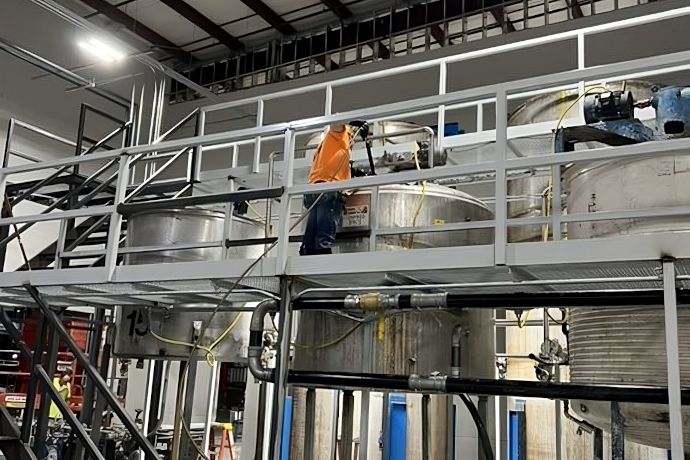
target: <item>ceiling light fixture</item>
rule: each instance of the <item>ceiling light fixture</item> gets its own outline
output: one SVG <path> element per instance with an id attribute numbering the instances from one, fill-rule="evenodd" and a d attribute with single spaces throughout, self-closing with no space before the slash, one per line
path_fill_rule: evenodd
<path id="1" fill-rule="evenodd" d="M 106 62 L 113 62 L 123 60 L 126 56 L 122 53 L 107 45 L 101 41 L 94 38 L 91 38 L 85 41 L 79 42 L 79 46 Z"/>

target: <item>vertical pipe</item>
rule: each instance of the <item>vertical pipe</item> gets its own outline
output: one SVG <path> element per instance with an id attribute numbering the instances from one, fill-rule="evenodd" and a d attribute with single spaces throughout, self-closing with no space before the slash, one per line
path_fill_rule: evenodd
<path id="1" fill-rule="evenodd" d="M 506 229 L 507 203 L 507 191 L 505 161 L 507 146 L 507 96 L 505 91 L 499 91 L 496 96 L 496 160 L 495 197 L 495 219 L 496 223 L 495 232 L 495 265 L 505 265 L 506 261 L 507 227 Z"/>
<path id="2" fill-rule="evenodd" d="M 561 400 L 554 400 L 555 410 L 555 435 L 556 447 L 555 451 L 556 455 L 556 460 L 562 460 L 562 417 Z M 555 368 L 555 382 L 558 383 L 560 382 L 560 366 L 556 365 Z M 547 320 L 548 322 L 548 315 Z"/>
<path id="3" fill-rule="evenodd" d="M 624 420 L 622 415 L 620 412 L 619 404 L 616 400 L 611 403 L 611 432 L 612 460 L 624 460 Z"/>
<path id="4" fill-rule="evenodd" d="M 122 216 L 119 212 L 115 211 L 111 214 L 107 238 L 106 249 L 105 266 L 107 270 L 107 279 L 111 280 L 115 270 L 117 262 L 122 224 Z M 130 158 L 126 154 L 120 155 L 120 161 L 116 187 L 116 191 L 113 202 L 116 205 L 123 203 L 126 195 L 129 173 L 129 166 Z"/>
<path id="5" fill-rule="evenodd" d="M 233 216 L 234 203 L 229 202 L 225 204 L 225 214 L 223 236 L 224 241 L 232 238 Z M 234 143 L 231 164 L 232 168 L 236 168 L 239 154 L 239 146 Z M 235 181 L 232 177 L 229 182 L 231 192 L 236 191 L 236 185 Z M 224 246 L 224 258 L 227 259 L 230 257 L 230 248 Z"/>
<path id="6" fill-rule="evenodd" d="M 554 165 L 552 168 L 552 188 L 551 195 L 552 231 L 552 237 L 553 241 L 560 241 L 561 237 L 561 216 L 562 212 L 561 205 L 561 165 Z"/>
<path id="7" fill-rule="evenodd" d="M 430 397 L 427 393 L 422 396 L 422 403 L 421 407 L 422 415 L 421 419 L 422 429 L 422 460 L 430 460 L 430 419 L 429 415 L 430 405 Z"/>
<path id="8" fill-rule="evenodd" d="M 38 388 L 38 382 L 39 378 L 32 373 L 29 383 L 22 423 L 21 435 L 20 439 L 27 444 L 29 443 L 34 419 L 36 396 Z M 43 346 L 45 339 L 45 321 L 41 315 L 38 324 L 37 322 L 35 341 L 33 352 L 33 358 L 31 364 L 32 371 L 41 363 L 43 352 Z"/>
<path id="9" fill-rule="evenodd" d="M 663 259 L 663 266 L 665 321 L 666 350 L 668 366 L 669 419 L 670 423 L 671 452 L 674 459 L 685 459 L 683 436 L 683 421 L 681 409 L 681 388 L 679 360 L 677 314 L 675 265 L 673 259 Z"/>
<path id="10" fill-rule="evenodd" d="M 313 388 L 309 388 L 306 393 L 305 414 L 305 422 L 304 451 L 303 460 L 316 460 L 314 456 L 314 446 L 316 426 L 315 422 L 316 412 L 316 390 Z"/>
<path id="11" fill-rule="evenodd" d="M 481 420 L 485 427 L 488 427 L 488 396 L 479 396 L 478 398 L 477 409 L 479 413 Z M 481 439 L 478 438 L 477 442 L 478 444 L 478 460 L 488 460 L 484 449 L 482 445 Z"/>
<path id="12" fill-rule="evenodd" d="M 352 460 L 352 453 L 354 433 L 354 395 L 352 390 L 343 390 L 343 401 L 341 433 L 341 438 L 343 458 L 339 460 Z"/>
<path id="13" fill-rule="evenodd" d="M 153 363 L 153 371 L 151 381 L 151 391 L 149 395 L 148 420 L 145 426 L 146 433 L 152 433 L 149 439 L 153 444 L 155 438 L 155 434 L 154 432 L 158 423 L 161 404 L 161 393 L 164 368 L 164 361 L 160 360 L 155 360 Z"/>
<path id="14" fill-rule="evenodd" d="M 194 397 L 196 382 L 196 378 L 199 361 L 195 356 L 189 362 L 185 383 L 184 398 L 184 408 L 182 412 L 180 420 L 183 420 L 187 427 L 191 429 L 191 425 L 194 403 Z M 193 445 L 193 442 L 185 432 L 181 430 L 180 451 L 179 459 L 184 460 L 195 460 L 197 456 L 196 450 Z"/>
<path id="15" fill-rule="evenodd" d="M 91 437 L 95 445 L 99 445 L 101 427 L 103 423 L 103 419 L 102 415 L 106 407 L 106 402 L 102 391 L 97 391 L 96 401 L 91 433 Z M 99 373 L 104 382 L 107 376 L 110 365 L 112 333 L 112 327 L 108 332 L 105 345 L 103 346 L 101 364 L 99 371 Z M 113 370 L 115 370 L 116 366 L 113 362 Z"/>
<path id="16" fill-rule="evenodd" d="M 276 360 L 273 402 L 272 406 L 271 429 L 271 458 L 274 460 L 280 460 L 280 456 L 282 444 L 282 435 L 288 372 L 289 368 L 290 348 L 292 314 L 291 309 L 291 289 L 289 279 L 285 276 L 281 276 L 280 281 L 280 308 L 279 315 L 280 322 L 279 326 L 280 336 Z M 281 216 L 286 220 L 289 220 L 289 214 Z"/>
<path id="17" fill-rule="evenodd" d="M 258 418 L 257 422 L 254 460 L 263 460 L 264 456 L 263 453 L 264 441 L 265 423 L 267 392 L 267 383 L 259 380 Z"/>

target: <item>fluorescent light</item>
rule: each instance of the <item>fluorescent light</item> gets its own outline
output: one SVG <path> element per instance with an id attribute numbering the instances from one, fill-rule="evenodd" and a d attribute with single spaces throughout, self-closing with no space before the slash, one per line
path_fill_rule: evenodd
<path id="1" fill-rule="evenodd" d="M 98 57 L 102 60 L 108 62 L 115 62 L 124 59 L 126 56 L 122 53 L 109 46 L 101 41 L 94 38 L 91 38 L 85 41 L 79 42 L 79 46 Z"/>

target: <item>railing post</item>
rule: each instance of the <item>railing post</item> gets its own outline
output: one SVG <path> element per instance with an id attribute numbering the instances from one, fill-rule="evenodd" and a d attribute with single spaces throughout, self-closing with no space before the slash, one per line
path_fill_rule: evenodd
<path id="1" fill-rule="evenodd" d="M 122 217 L 116 210 L 111 213 L 106 248 L 105 266 L 107 270 L 107 276 L 108 282 L 112 280 L 117 263 L 120 238 L 122 226 Z M 129 164 L 130 158 L 126 153 L 120 156 L 120 162 L 116 186 L 116 190 L 113 202 L 115 206 L 124 203 L 129 179 Z"/>
<path id="2" fill-rule="evenodd" d="M 445 134 L 445 112 L 446 106 L 442 105 L 438 107 L 437 136 L 437 147 L 439 152 L 442 151 Z M 446 61 L 441 61 L 439 68 L 439 88 L 438 95 L 444 95 L 447 91 L 447 65 Z M 433 145 L 430 145 L 430 156 L 429 164 L 433 164 Z"/>
<path id="3" fill-rule="evenodd" d="M 285 132 L 284 143 L 284 152 L 283 181 L 284 191 L 281 199 L 279 220 L 277 236 L 278 240 L 277 247 L 277 264 L 276 269 L 278 274 L 285 274 L 287 267 L 287 254 L 289 242 L 291 205 L 292 196 L 290 190 L 292 188 L 294 172 L 293 169 L 295 141 L 294 139 L 295 131 L 289 127 Z"/>
<path id="4" fill-rule="evenodd" d="M 496 141 L 495 145 L 496 157 L 495 201 L 495 263 L 497 265 L 506 265 L 507 226 L 506 224 L 507 214 L 507 191 L 505 163 L 507 147 L 507 96 L 505 91 L 499 91 L 496 96 Z"/>
<path id="5" fill-rule="evenodd" d="M 252 173 L 259 173 L 260 169 L 261 143 L 261 136 L 257 136 L 255 139 L 254 151 L 253 166 Z M 264 102 L 262 98 L 257 101 L 257 120 L 256 127 L 262 127 L 264 122 Z"/>
<path id="6" fill-rule="evenodd" d="M 324 115 L 327 116 L 332 114 L 333 91 L 333 87 L 329 82 L 326 86 L 325 91 L 325 102 Z"/>
<path id="7" fill-rule="evenodd" d="M 198 183 L 201 170 L 201 166 L 203 146 L 200 145 L 193 148 L 189 153 L 188 162 L 187 183 L 190 184 Z M 200 109 L 197 115 L 195 130 L 195 137 L 203 136 L 205 131 L 205 117 L 206 115 L 204 110 Z"/>

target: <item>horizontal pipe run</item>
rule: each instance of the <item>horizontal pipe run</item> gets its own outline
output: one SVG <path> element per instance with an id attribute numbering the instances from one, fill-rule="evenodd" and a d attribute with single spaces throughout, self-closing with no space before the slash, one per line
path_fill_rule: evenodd
<path id="1" fill-rule="evenodd" d="M 370 295 L 350 295 L 344 298 L 299 298 L 293 300 L 293 310 L 330 310 L 353 309 L 389 311 L 407 309 L 434 309 L 438 308 L 453 309 L 473 308 L 488 309 L 531 309 L 538 305 L 543 308 L 588 307 L 611 307 L 637 305 L 663 305 L 663 290 L 653 290 L 643 291 L 635 290 L 633 291 L 615 291 L 518 293 L 474 295 L 470 294 L 400 294 L 394 295 L 372 294 L 379 297 L 372 306 L 365 306 L 364 301 Z M 677 293 L 678 304 L 690 305 L 690 293 L 678 288 Z M 427 287 L 422 285 L 420 289 Z"/>
<path id="2" fill-rule="evenodd" d="M 446 387 L 436 391 L 446 394 L 465 394 L 530 398 L 557 399 L 565 400 L 572 399 L 595 401 L 610 401 L 657 404 L 668 404 L 668 393 L 666 387 L 647 387 L 600 385 L 587 385 L 533 381 L 478 379 L 401 376 L 369 374 L 334 374 L 305 371 L 289 371 L 288 383 L 299 386 L 333 388 L 364 388 L 377 390 L 412 391 L 413 383 L 427 381 L 424 391 L 433 391 L 426 387 Z M 690 390 L 683 390 L 681 400 L 683 405 L 690 405 Z"/>
<path id="3" fill-rule="evenodd" d="M 552 279 L 500 282 L 456 283 L 424 284 L 385 286 L 378 286 L 311 288 L 306 289 L 293 296 L 293 300 L 310 294 L 314 294 L 320 292 L 341 292 L 345 293 L 352 292 L 363 292 L 367 291 L 374 292 L 386 291 L 425 290 L 431 289 L 435 290 L 464 289 L 502 287 L 508 287 L 517 288 L 525 286 L 562 285 L 585 284 L 612 283 L 661 282 L 659 276 L 644 276 L 640 277 L 613 277 L 570 279 Z M 682 279 L 683 275 L 679 275 L 677 279 Z"/>
<path id="4" fill-rule="evenodd" d="M 147 202 L 121 204 L 117 206 L 117 211 L 124 216 L 128 216 L 140 212 L 154 210 L 173 210 L 187 207 L 231 202 L 235 203 L 254 200 L 278 198 L 282 196 L 283 192 L 283 187 L 272 187 L 274 188 L 254 189 L 233 192 L 219 193 L 213 194 L 158 200 Z"/>

